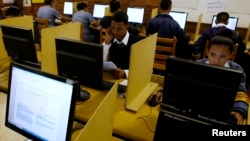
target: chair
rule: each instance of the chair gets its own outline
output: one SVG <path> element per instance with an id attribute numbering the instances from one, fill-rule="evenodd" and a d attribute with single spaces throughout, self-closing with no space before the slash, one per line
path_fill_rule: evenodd
<path id="1" fill-rule="evenodd" d="M 100 28 L 100 44 L 102 44 L 105 39 L 106 30 L 108 29 L 105 28 Z"/>
<path id="2" fill-rule="evenodd" d="M 235 59 L 238 47 L 238 44 L 236 43 L 233 48 L 233 51 L 231 59 L 233 62 Z M 209 44 L 209 40 L 207 40 L 206 43 L 205 50 L 204 48 L 203 58 L 207 57 L 207 52 Z"/>
<path id="3" fill-rule="evenodd" d="M 36 23 L 36 27 L 38 31 L 36 32 L 38 32 L 36 36 L 37 36 L 38 40 L 37 38 L 38 45 L 39 44 L 41 50 L 41 30 L 44 28 L 48 28 L 49 27 L 48 20 L 49 19 L 43 18 L 45 19 L 39 18 L 34 18 L 34 19 Z"/>
<path id="4" fill-rule="evenodd" d="M 154 69 L 159 70 L 163 70 L 163 72 L 166 68 L 166 63 L 167 57 L 168 55 L 175 56 L 175 52 L 177 39 L 175 37 L 173 38 L 167 38 L 157 37 L 157 43 L 156 47 L 155 58 L 153 66 Z"/>

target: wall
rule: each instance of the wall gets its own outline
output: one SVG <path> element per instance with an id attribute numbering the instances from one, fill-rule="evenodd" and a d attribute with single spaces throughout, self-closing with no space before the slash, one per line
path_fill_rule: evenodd
<path id="1" fill-rule="evenodd" d="M 240 2 L 236 0 L 185 0 L 189 2 L 186 2 L 182 0 L 172 0 L 173 2 L 173 6 L 172 10 L 186 11 L 189 13 L 188 17 L 188 21 L 195 22 L 196 22 L 199 14 L 203 12 L 203 16 L 202 23 L 211 23 L 212 15 L 216 14 L 223 9 L 229 12 L 231 16 L 235 16 L 239 17 L 238 27 L 247 28 L 249 24 L 250 20 L 250 11 L 248 7 L 246 7 L 250 5 L 250 1 L 248 0 L 240 0 Z M 125 11 L 127 7 L 145 7 L 145 11 L 144 22 L 148 21 L 150 19 L 151 13 L 151 9 L 158 7 L 159 7 L 159 4 L 160 0 L 119 0 L 121 4 L 121 9 Z M 108 4 L 110 0 L 85 0 L 88 4 L 89 10 L 92 14 L 93 9 L 93 5 L 94 3 L 103 4 Z M 64 0 L 55 0 L 55 6 L 59 11 L 63 11 L 63 4 Z M 71 0 L 74 1 L 82 1 L 80 0 Z M 209 12 L 208 6 L 210 6 L 210 11 Z"/>
<path id="2" fill-rule="evenodd" d="M 233 0 L 189 0 L 189 4 L 181 4 L 181 0 L 172 0 L 173 2 L 173 10 L 177 10 L 186 11 L 189 13 L 188 17 L 188 21 L 197 21 L 198 15 L 201 13 L 203 13 L 202 23 L 208 23 L 210 24 L 212 19 L 212 15 L 215 15 L 222 10 L 230 13 L 230 16 L 234 16 L 239 17 L 238 27 L 248 28 L 248 26 L 250 22 L 250 12 L 249 8 L 250 2 L 249 0 L 239 0 L 241 1 Z M 209 8 L 207 7 L 210 6 Z"/>

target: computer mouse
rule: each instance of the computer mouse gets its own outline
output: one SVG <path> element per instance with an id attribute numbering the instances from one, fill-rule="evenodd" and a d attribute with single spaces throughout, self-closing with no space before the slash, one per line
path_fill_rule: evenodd
<path id="1" fill-rule="evenodd" d="M 155 95 L 154 94 L 150 100 L 148 100 L 148 104 L 153 107 L 157 105 L 158 103 L 156 100 L 157 96 Z"/>
<path id="2" fill-rule="evenodd" d="M 90 93 L 88 91 L 84 90 L 80 90 L 80 94 L 78 98 L 78 101 L 85 101 L 89 99 L 90 97 Z"/>

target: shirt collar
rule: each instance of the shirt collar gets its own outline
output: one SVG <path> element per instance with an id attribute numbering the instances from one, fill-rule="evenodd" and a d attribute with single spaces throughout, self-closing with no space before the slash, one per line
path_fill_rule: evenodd
<path id="1" fill-rule="evenodd" d="M 125 36 L 120 43 L 115 37 L 114 42 L 116 42 L 119 44 L 122 43 L 127 46 L 128 41 L 129 37 L 129 32 L 127 31 Z"/>
<path id="2" fill-rule="evenodd" d="M 227 61 L 224 66 L 224 67 L 229 68 L 229 64 L 228 61 Z M 204 63 L 209 64 L 209 61 L 208 60 Z"/>
<path id="3" fill-rule="evenodd" d="M 223 27 L 227 25 L 223 23 L 219 23 L 215 25 L 217 26 L 215 27 Z"/>

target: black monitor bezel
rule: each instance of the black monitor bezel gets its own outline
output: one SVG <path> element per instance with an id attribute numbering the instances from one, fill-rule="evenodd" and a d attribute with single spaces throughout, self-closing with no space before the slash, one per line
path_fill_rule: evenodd
<path id="1" fill-rule="evenodd" d="M 127 11 L 126 12 L 129 18 L 128 10 L 129 8 L 134 9 L 143 9 L 142 21 L 140 22 L 131 21 L 128 17 L 128 22 L 134 24 L 142 24 L 144 22 L 145 12 L 145 8 L 143 7 L 127 7 Z"/>
<path id="2" fill-rule="evenodd" d="M 10 63 L 9 72 L 10 70 L 9 77 L 8 92 L 7 96 L 6 109 L 5 122 L 5 126 L 28 138 L 34 141 L 40 141 L 41 139 L 35 136 L 27 131 L 27 132 L 8 122 L 9 110 L 8 111 L 9 107 L 11 94 L 11 87 L 12 71 L 13 67 L 19 68 L 26 71 L 50 78 L 60 82 L 72 84 L 73 88 L 72 96 L 71 99 L 68 99 L 71 101 L 69 114 L 68 119 L 68 124 L 66 134 L 66 141 L 70 141 L 71 140 L 73 129 L 72 131 L 73 126 L 75 111 L 76 103 L 77 93 L 79 93 L 79 84 L 77 81 L 71 80 L 70 79 L 59 76 L 44 72 L 38 69 L 25 65 L 16 62 L 12 62 Z"/>
<path id="3" fill-rule="evenodd" d="M 82 86 L 86 86 L 91 87 L 97 89 L 103 89 L 103 46 L 100 44 L 76 40 L 65 38 L 60 37 L 56 37 L 55 39 L 56 45 L 56 51 L 57 65 L 58 75 L 60 75 L 79 81 Z M 71 74 L 73 69 L 78 69 L 77 76 L 79 78 L 75 78 L 72 76 L 65 75 L 63 72 L 66 71 L 70 71 Z M 90 66 L 86 65 L 88 63 L 95 63 L 95 67 L 91 68 Z M 66 57 L 69 57 L 65 60 L 60 60 Z M 74 66 L 75 62 L 78 66 Z M 80 62 L 75 61 L 77 60 L 80 61 Z M 90 61 L 88 62 L 86 64 L 86 61 Z M 68 60 L 68 65 L 67 63 Z"/>
<path id="4" fill-rule="evenodd" d="M 109 6 L 104 4 L 99 4 L 95 3 L 93 6 L 93 17 L 97 19 L 100 19 L 104 17 L 105 15 L 105 8 Z M 102 17 L 98 16 L 95 15 L 96 11 L 97 10 L 95 6 L 100 6 L 104 7 L 103 16 Z M 98 15 L 99 15 L 99 14 L 98 13 Z"/>
<path id="5" fill-rule="evenodd" d="M 179 21 L 175 21 L 178 23 L 183 30 L 185 30 L 188 17 L 188 12 L 180 11 L 169 11 L 175 13 L 185 14 L 186 15 L 184 27 L 182 28 L 182 26 L 177 22 Z M 173 16 L 173 18 L 174 18 L 174 17 Z"/>
<path id="6" fill-rule="evenodd" d="M 8 56 L 12 58 L 14 61 L 22 63 L 22 62 L 26 62 L 35 63 L 39 64 L 37 57 L 35 45 L 32 29 L 23 27 L 7 25 L 3 24 L 1 25 L 0 25 L 2 33 L 2 37 L 5 49 L 7 52 Z M 12 47 L 14 39 L 15 40 L 20 43 L 20 44 L 18 44 L 16 43 L 14 47 L 13 45 Z M 20 57 L 15 55 L 17 54 L 25 54 L 21 56 L 23 57 L 21 58 L 17 58 Z M 19 46 L 22 42 L 24 44 L 21 49 L 20 46 Z M 12 52 L 16 53 L 13 56 Z M 13 40 L 12 42 L 7 40 Z"/>
<path id="7" fill-rule="evenodd" d="M 168 57 L 167 62 L 167 66 L 165 74 L 164 88 L 163 93 L 163 106 L 173 106 L 178 109 L 185 109 L 186 113 L 191 113 L 195 115 L 199 114 L 201 118 L 202 117 L 208 117 L 217 121 L 225 122 L 226 123 L 230 115 L 233 105 L 236 94 L 238 90 L 238 87 L 240 83 L 243 72 L 241 71 L 223 67 L 211 65 L 204 63 L 173 57 Z M 176 78 L 176 74 L 179 78 L 184 76 L 189 79 L 181 78 L 176 79 L 183 79 L 187 82 L 179 85 L 183 85 L 190 86 L 187 88 L 181 87 L 177 87 L 178 91 L 182 91 L 182 96 L 186 98 L 177 98 L 176 100 L 174 95 L 169 94 L 173 83 L 171 85 L 172 80 Z M 210 89 L 204 90 L 200 90 L 201 97 L 197 96 L 199 92 L 188 90 L 192 87 L 194 88 L 193 82 L 195 84 L 196 91 L 199 90 L 197 84 L 198 85 L 202 86 L 221 90 L 225 91 L 229 91 L 230 93 L 218 95 L 214 95 L 216 93 L 209 94 Z M 223 97 L 224 105 L 217 109 L 216 110 L 214 107 L 218 106 L 220 101 L 217 100 Z M 224 75 L 216 75 L 217 79 L 213 77 L 217 73 L 221 74 L 224 73 L 229 77 L 225 80 Z M 193 107 L 194 105 L 191 104 L 195 103 L 195 109 Z M 179 66 L 181 65 L 185 66 L 185 68 Z M 208 99 L 214 102 L 210 103 Z M 216 105 L 210 105 L 214 103 Z M 224 107 L 222 111 L 221 107 Z M 211 107 L 214 109 L 211 111 Z M 208 104 L 210 107 L 207 107 Z"/>

